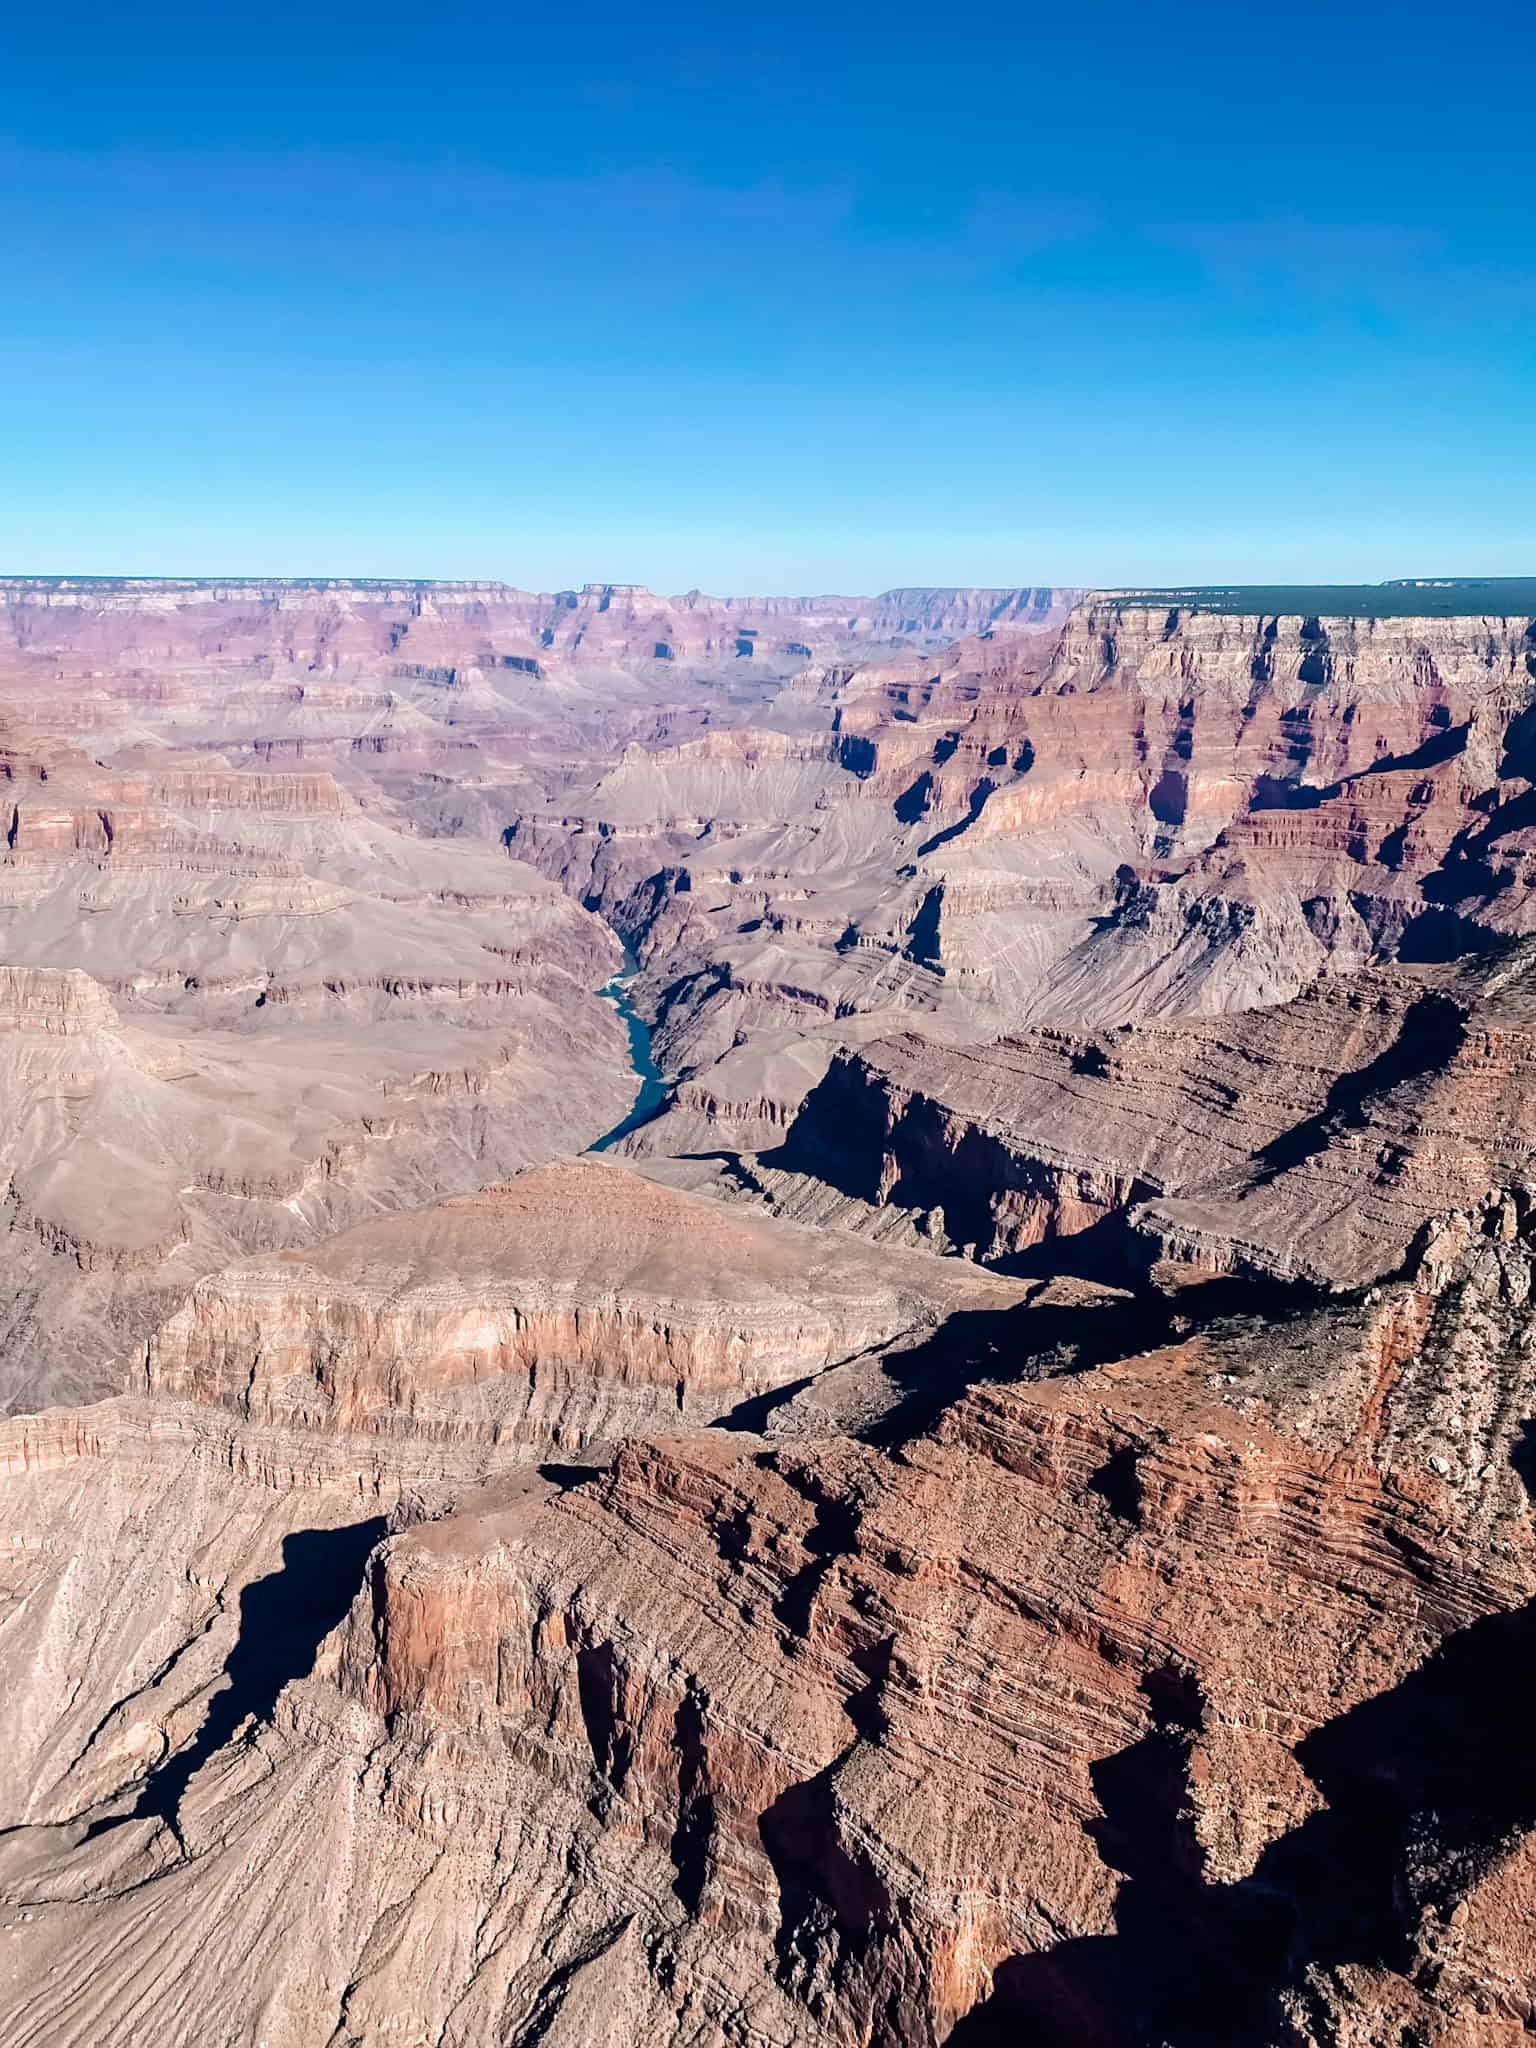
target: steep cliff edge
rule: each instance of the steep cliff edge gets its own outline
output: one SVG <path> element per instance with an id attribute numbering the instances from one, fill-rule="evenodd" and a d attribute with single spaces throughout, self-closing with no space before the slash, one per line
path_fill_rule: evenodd
<path id="1" fill-rule="evenodd" d="M 935 1421 L 904 1432 L 898 1411 L 870 1440 L 705 1433 L 627 1446 L 605 1478 L 568 1488 L 490 1476 L 449 1515 L 383 1538 L 339 1627 L 290 1651 L 287 1681 L 241 1698 L 250 1718 L 173 1769 L 146 1735 L 183 1680 L 113 1722 L 109 1751 L 74 1781 L 102 1803 L 72 1805 L 68 1779 L 0 1854 L 15 1971 L 3 1996 L 7 2031 L 63 2044 L 235 2034 L 255 2007 L 270 2041 L 576 2042 L 929 2044 L 1010 2038 L 1294 2045 L 1338 2038 L 1514 2041 L 1530 2007 L 1526 1945 L 1536 1801 L 1507 1677 L 1528 1654 L 1536 1568 L 1530 1512 L 1513 1464 L 1536 1392 L 1520 1337 L 1533 1253 L 1523 1234 L 1481 1236 L 1432 1281 L 1281 1322 L 1222 1324 L 1127 1357 L 1080 1306 L 1078 1370 L 1030 1379 L 1041 1304 L 996 1322 Z M 79 1459 L 30 1463 L 20 1483 L 34 1518 Z M 120 1573 L 141 1539 L 105 1528 Z"/>
<path id="2" fill-rule="evenodd" d="M 1051 1241 L 1083 1234 L 1107 1269 L 1125 1279 L 1160 1257 L 1175 1275 L 1241 1273 L 1340 1289 L 1362 1287 L 1411 1263 L 1458 1210 L 1469 1225 L 1533 1178 L 1526 1105 L 1536 1072 L 1536 968 L 1528 941 L 1460 967 L 1376 970 L 1323 980 L 1292 1003 L 1164 1027 L 1142 1026 L 1084 1037 L 1048 1030 L 948 1052 L 911 1036 L 839 1055 L 778 1147 L 759 1156 L 753 1171 L 788 1215 L 823 1210 L 812 1190 L 821 1185 L 872 1209 L 907 1209 L 929 1238 L 1003 1265 Z"/>
<path id="3" fill-rule="evenodd" d="M 577 781 L 512 820 L 510 846 L 582 900 L 598 902 L 639 951 L 662 1064 L 678 1085 L 677 1118 L 649 1133 L 648 1149 L 697 1150 L 755 1148 L 789 1120 L 837 1046 L 912 1028 L 950 1048 L 1034 1025 L 1079 1032 L 1285 1003 L 1324 975 L 1393 960 L 1440 961 L 1524 930 L 1530 900 L 1531 714 L 1536 632 L 1529 618 L 1249 616 L 1097 598 L 1076 607 L 1057 636 L 963 639 L 942 653 L 810 666 L 780 693 L 806 723 L 783 730 L 743 729 L 629 753 L 584 790 Z"/>
<path id="4" fill-rule="evenodd" d="M 921 1333 L 954 1312 L 1002 1311 L 1022 1299 L 1024 1289 L 934 1259 L 889 1251 L 726 1207 L 649 1182 L 633 1170 L 588 1159 L 536 1168 L 507 1184 L 345 1231 L 317 1248 L 233 1266 L 201 1282 L 147 1346 L 147 1390 L 228 1406 L 265 1422 L 414 1438 L 528 1444 L 584 1453 L 638 1429 L 684 1429 L 900 1336 Z"/>

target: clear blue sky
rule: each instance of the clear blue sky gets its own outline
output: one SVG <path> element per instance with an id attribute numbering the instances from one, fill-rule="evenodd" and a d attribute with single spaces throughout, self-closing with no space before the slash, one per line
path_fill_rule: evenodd
<path id="1" fill-rule="evenodd" d="M 1536 571 L 1536 166 L 1529 102 L 1536 34 L 1530 5 L 1296 5 L 860 6 L 371 4 L 18 5 L 0 29 L 0 569 L 497 575 L 543 588 L 594 578 L 711 589 L 873 589 L 901 582 L 1275 579 Z"/>

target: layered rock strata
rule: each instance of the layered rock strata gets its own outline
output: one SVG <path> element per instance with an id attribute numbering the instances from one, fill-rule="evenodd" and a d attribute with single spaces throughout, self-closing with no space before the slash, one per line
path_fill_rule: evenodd
<path id="1" fill-rule="evenodd" d="M 1003 1263 L 1055 1240 L 1120 1226 L 1098 1255 L 1124 1274 L 1159 1256 L 1183 1274 L 1242 1273 L 1344 1289 L 1396 1272 L 1445 1232 L 1449 1210 L 1474 1230 L 1492 1191 L 1531 1185 L 1536 1168 L 1526 1107 L 1536 1070 L 1536 985 L 1528 942 L 1459 968 L 1376 970 L 1322 981 L 1290 1004 L 1165 1027 L 1144 1026 L 1085 1036 L 1047 1030 L 948 1052 L 910 1036 L 839 1055 L 781 1142 L 753 1162 L 757 1184 L 791 1216 L 818 1209 L 807 1183 L 824 1185 L 871 1209 L 907 1209 L 931 1239 Z"/>
<path id="2" fill-rule="evenodd" d="M 128 781 L 69 748 L 22 738 L 7 756 L 10 826 L 0 870 L 0 1186 L 8 1250 L 0 1296 L 0 1406 L 14 1409 L 94 1396 L 122 1385 L 122 1361 L 198 1277 L 240 1251 L 306 1242 L 361 1216 L 469 1187 L 589 1142 L 620 1117 L 632 1092 L 620 1023 L 594 992 L 619 962 L 614 935 L 549 883 L 492 847 L 450 848 L 384 826 L 328 775 L 223 774 L 167 768 Z"/>
<path id="3" fill-rule="evenodd" d="M 658 1185 L 623 1167 L 587 1160 L 536 1168 L 508 1184 L 345 1231 L 316 1249 L 237 1264 L 201 1282 L 149 1343 L 144 1381 L 149 1390 L 227 1406 L 265 1422 L 414 1438 L 532 1443 L 580 1453 L 635 1429 L 695 1426 L 861 1352 L 928 1329 L 952 1313 L 1001 1312 L 1021 1299 L 1024 1290 L 977 1272 L 756 1216 Z"/>
<path id="4" fill-rule="evenodd" d="M 1528 902 L 1530 621 L 1249 617 L 1186 603 L 1096 599 L 1065 623 L 1027 593 L 893 593 L 885 610 L 659 599 L 617 586 L 530 602 L 488 586 L 10 591 L 7 845 L 0 1048 L 13 1259 L 6 1357 L 94 1372 L 106 1358 L 134 1393 L 0 1424 L 0 1723 L 0 2038 L 38 2048 L 399 2048 L 790 2048 L 1051 2042 L 1070 2048 L 1512 2048 L 1533 2026 L 1536 1798 L 1520 1680 L 1533 1652 L 1536 1183 L 1526 1110 L 1533 1044 Z M 635 947 L 671 1106 L 624 1142 L 641 1163 L 543 1162 L 609 1128 L 632 1088 L 613 1010 L 592 996 L 619 954 L 593 906 Z"/>
<path id="5" fill-rule="evenodd" d="M 1536 1390 L 1518 1338 L 1532 1255 L 1521 1233 L 1481 1238 L 1444 1272 L 1271 1328 L 1223 1324 L 1092 1368 L 1092 1308 L 1077 1309 L 1078 1371 L 1009 1383 L 1009 1357 L 1044 1357 L 1024 1306 L 978 1381 L 915 1434 L 779 1440 L 717 1432 L 628 1446 L 605 1478 L 558 1492 L 490 1477 L 447 1518 L 417 1524 L 376 1550 L 348 1615 L 244 1730 L 168 1782 L 122 1719 L 92 1785 L 96 1807 L 72 1808 L 67 1781 L 2 1848 L 16 1970 L 3 2009 L 9 2034 L 60 2043 L 235 2037 L 254 2008 L 272 2041 L 550 2041 L 930 2044 L 1015 2038 L 1313 2043 L 1333 2038 L 1515 2041 L 1531 2006 L 1525 1941 L 1535 1809 L 1502 1674 L 1523 1656 L 1536 1580 L 1530 1512 L 1510 1458 Z"/>

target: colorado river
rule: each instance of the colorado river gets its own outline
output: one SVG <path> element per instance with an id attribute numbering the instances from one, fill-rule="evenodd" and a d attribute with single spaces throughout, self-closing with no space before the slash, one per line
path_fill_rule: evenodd
<path id="1" fill-rule="evenodd" d="M 665 1083 L 652 1055 L 649 1028 L 637 1013 L 629 995 L 629 985 L 639 971 L 638 963 L 626 942 L 623 969 L 603 986 L 599 993 L 614 1004 L 624 1022 L 628 1036 L 629 1060 L 640 1085 L 631 1109 L 623 1119 L 589 1148 L 593 1153 L 607 1149 L 655 1116 L 665 1097 Z"/>

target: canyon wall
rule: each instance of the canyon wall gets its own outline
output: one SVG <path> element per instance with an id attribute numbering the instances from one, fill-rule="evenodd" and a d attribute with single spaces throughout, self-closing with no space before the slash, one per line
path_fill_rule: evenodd
<path id="1" fill-rule="evenodd" d="M 260 1420 L 160 1393 L 6 1427 L 0 1512 L 33 1538 L 11 1551 L 7 1648 L 29 1645 L 28 1820 L 0 1842 L 14 1972 L 1 1994 L 6 2032 L 66 2044 L 237 2037 L 254 2007 L 273 2042 L 445 2040 L 906 2044 L 1015 2038 L 1313 2043 L 1327 2038 L 1515 2041 L 1529 2008 L 1530 1780 L 1508 1674 L 1526 1659 L 1536 1572 L 1530 1513 L 1511 1456 L 1536 1392 L 1521 1344 L 1533 1256 L 1526 1227 L 1472 1233 L 1455 1256 L 1354 1303 L 1168 1329 L 1091 1290 L 952 1317 L 940 1389 L 921 1379 L 925 1343 L 872 1362 L 888 1399 L 849 1434 L 795 1393 L 746 1432 L 689 1429 L 627 1443 L 603 1475 L 535 1472 L 517 1447 L 367 1438 L 320 1417 Z M 149 1597 L 168 1559 L 179 1587 L 148 1639 L 97 1637 L 88 1698 L 52 1705 L 78 1678 L 63 1630 L 108 1573 L 118 1603 Z"/>
<path id="2" fill-rule="evenodd" d="M 0 1175 L 6 1198 L 0 1421 L 0 1746 L 0 2038 L 41 2048 L 588 2048 L 972 2048 L 1030 2040 L 1086 2048 L 1516 2048 L 1536 2016 L 1536 1796 L 1521 1681 L 1536 1645 L 1536 1160 L 1528 1112 L 1536 1027 L 1529 875 L 1536 633 L 1529 618 L 1244 616 L 1225 607 L 1034 591 L 890 591 L 882 600 L 669 600 L 623 585 L 537 598 L 495 585 L 10 581 L 0 607 Z M 636 1088 L 609 985 L 624 940 L 668 1087 L 662 1112 L 592 1159 Z"/>

